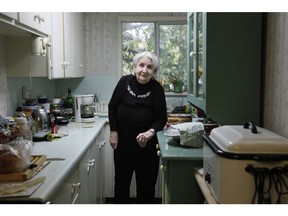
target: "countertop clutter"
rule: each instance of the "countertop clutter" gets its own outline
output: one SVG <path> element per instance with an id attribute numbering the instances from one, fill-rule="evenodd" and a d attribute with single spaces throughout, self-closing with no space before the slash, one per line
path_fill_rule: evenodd
<path id="1" fill-rule="evenodd" d="M 20 194 L 19 197 L 12 196 L 8 198 L 4 198 L 0 196 L 0 203 L 49 203 L 59 189 L 60 186 L 79 162 L 80 160 L 95 141 L 107 121 L 105 118 L 97 118 L 95 122 L 89 123 L 77 123 L 73 122 L 69 123 L 69 136 L 65 136 L 57 140 L 50 141 L 35 142 L 34 149 L 33 147 L 32 155 L 45 155 L 47 158 L 45 167 L 34 176 L 31 181 L 35 180 L 39 181 L 31 196 L 28 192 Z"/>

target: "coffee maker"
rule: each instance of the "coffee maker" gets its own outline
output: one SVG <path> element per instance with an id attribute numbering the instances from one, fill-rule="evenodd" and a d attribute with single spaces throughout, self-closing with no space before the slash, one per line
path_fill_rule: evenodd
<path id="1" fill-rule="evenodd" d="M 83 123 L 94 122 L 95 120 L 95 108 L 94 95 L 90 94 L 86 94 L 88 95 L 74 95 L 75 116 L 75 121 L 78 122 L 85 122 Z"/>

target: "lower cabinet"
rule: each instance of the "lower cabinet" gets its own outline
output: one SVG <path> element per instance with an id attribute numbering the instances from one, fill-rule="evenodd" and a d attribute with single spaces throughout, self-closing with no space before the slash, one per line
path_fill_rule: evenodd
<path id="1" fill-rule="evenodd" d="M 164 135 L 164 131 L 157 132 L 158 143 L 159 141 L 158 149 L 158 153 L 157 153 L 160 158 L 160 171 L 162 179 L 162 204 L 204 204 L 204 198 L 200 188 L 195 178 L 194 173 L 195 168 L 203 167 L 203 148 L 190 148 L 172 145 L 168 144 L 169 138 Z"/>
<path id="2" fill-rule="evenodd" d="M 59 188 L 57 192 L 51 200 L 51 204 L 99 204 L 104 203 L 104 186 L 105 169 L 103 169 L 104 164 L 104 149 L 105 145 L 104 134 L 105 132 L 103 128 L 93 143 L 84 155 L 76 167 L 72 171 L 70 174 Z"/>
<path id="3" fill-rule="evenodd" d="M 78 204 L 80 203 L 79 198 L 81 184 L 79 180 L 79 176 L 78 167 L 76 167 L 67 178 L 57 191 L 57 193 L 52 197 L 51 202 L 53 204 Z"/>
<path id="4" fill-rule="evenodd" d="M 162 204 L 204 204 L 204 198 L 200 189 L 196 181 L 194 174 L 194 167 L 202 167 L 202 161 L 184 160 L 173 160 L 163 161 L 162 159 L 160 169 L 162 173 Z"/>

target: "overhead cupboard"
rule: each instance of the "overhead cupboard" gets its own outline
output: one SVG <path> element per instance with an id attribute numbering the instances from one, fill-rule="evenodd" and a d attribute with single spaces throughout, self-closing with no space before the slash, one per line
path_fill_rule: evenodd
<path id="1" fill-rule="evenodd" d="M 47 12 L 18 12 L 19 22 L 47 35 L 51 35 L 51 13 Z"/>
<path id="2" fill-rule="evenodd" d="M 63 78 L 84 77 L 84 15 L 81 13 L 52 13 L 52 25 L 51 46 L 51 50 L 50 63 L 51 73 L 49 74 L 49 78 Z"/>
<path id="3" fill-rule="evenodd" d="M 48 77 L 49 79 L 68 78 L 83 77 L 85 73 L 84 64 L 84 13 L 68 13 L 64 12 L 54 13 L 0 13 L 0 26 L 5 25 L 5 31 L 0 30 L 0 34 L 5 35 L 6 65 L 7 76 L 14 77 L 30 76 L 35 77 Z M 36 54 L 32 52 L 36 47 L 46 52 Z"/>
<path id="4" fill-rule="evenodd" d="M 207 116 L 211 118 L 219 124 L 242 124 L 252 120 L 257 126 L 260 122 L 260 95 L 261 73 L 262 33 L 262 13 L 204 13 L 196 12 L 187 14 L 188 32 L 188 64 L 187 68 L 188 74 L 188 101 L 194 106 L 200 110 L 204 111 Z"/>

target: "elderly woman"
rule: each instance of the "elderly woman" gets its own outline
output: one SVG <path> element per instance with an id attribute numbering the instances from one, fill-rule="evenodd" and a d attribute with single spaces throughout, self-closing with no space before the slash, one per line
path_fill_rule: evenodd
<path id="1" fill-rule="evenodd" d="M 133 60 L 134 66 L 134 70 L 133 74 L 124 76 L 120 79 L 112 95 L 109 105 L 110 141 L 111 146 L 114 150 L 115 180 L 115 203 L 129 203 L 130 188 L 131 178 L 135 170 L 137 193 L 137 203 L 144 203 L 148 204 L 154 202 L 155 192 L 155 185 L 157 180 L 159 164 L 159 158 L 156 152 L 156 146 L 157 142 L 156 132 L 163 129 L 167 121 L 166 104 L 164 91 L 162 87 L 154 78 L 159 66 L 158 58 L 152 52 L 144 52 L 136 54 Z"/>

